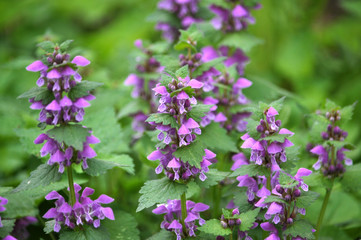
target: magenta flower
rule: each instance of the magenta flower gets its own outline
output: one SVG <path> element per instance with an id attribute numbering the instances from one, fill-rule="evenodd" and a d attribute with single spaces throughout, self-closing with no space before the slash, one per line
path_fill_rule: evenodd
<path id="1" fill-rule="evenodd" d="M 114 215 L 112 209 L 109 207 L 104 207 L 100 204 L 108 204 L 114 201 L 114 199 L 108 196 L 103 194 L 99 196 L 96 200 L 93 200 L 88 197 L 94 193 L 94 189 L 86 187 L 80 196 L 81 187 L 77 184 L 74 184 L 76 199 L 76 203 L 72 206 L 66 202 L 64 198 L 60 194 L 55 191 L 50 192 L 45 198 L 48 200 L 55 200 L 55 208 L 50 209 L 45 213 L 43 217 L 47 219 L 55 219 L 54 231 L 59 232 L 62 225 L 64 225 L 72 229 L 78 225 L 83 225 L 85 221 L 85 223 L 92 225 L 97 229 L 100 225 L 100 220 L 107 218 L 114 221 Z"/>
<path id="2" fill-rule="evenodd" d="M 7 199 L 0 196 L 0 212 L 3 212 L 7 209 L 3 206 L 5 205 L 9 202 L 8 201 Z M 0 227 L 3 227 L 3 225 L 1 221 L 1 215 L 0 217 Z"/>

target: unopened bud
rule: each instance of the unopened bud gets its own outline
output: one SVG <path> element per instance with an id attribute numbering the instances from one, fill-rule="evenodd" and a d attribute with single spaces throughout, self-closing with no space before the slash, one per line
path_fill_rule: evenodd
<path id="1" fill-rule="evenodd" d="M 264 127 L 262 125 L 258 125 L 256 129 L 258 132 L 262 133 L 264 131 Z"/>
<path id="2" fill-rule="evenodd" d="M 194 56 L 195 60 L 198 61 L 202 58 L 202 54 L 200 53 L 196 53 Z"/>
<path id="3" fill-rule="evenodd" d="M 279 127 L 281 126 L 281 120 L 278 120 L 274 123 Z"/>
<path id="4" fill-rule="evenodd" d="M 225 221 L 221 221 L 221 224 L 223 228 L 227 228 L 228 226 L 228 225 Z"/>
<path id="5" fill-rule="evenodd" d="M 296 197 L 300 197 L 301 193 L 302 192 L 298 189 L 295 189 L 293 193 L 293 195 L 296 199 Z"/>
<path id="6" fill-rule="evenodd" d="M 279 185 L 276 186 L 276 191 L 281 194 L 284 192 L 284 188 Z"/>
<path id="7" fill-rule="evenodd" d="M 240 219 L 236 219 L 236 225 L 240 225 L 241 224 L 241 220 Z"/>
<path id="8" fill-rule="evenodd" d="M 321 135 L 324 140 L 327 140 L 329 138 L 329 134 L 326 132 L 322 132 Z"/>
<path id="9" fill-rule="evenodd" d="M 288 218 L 287 221 L 288 224 L 292 224 L 293 223 L 293 219 L 292 218 Z"/>
<path id="10" fill-rule="evenodd" d="M 289 202 L 287 201 L 291 201 L 291 195 L 287 194 L 287 195 L 284 197 L 285 201 Z"/>

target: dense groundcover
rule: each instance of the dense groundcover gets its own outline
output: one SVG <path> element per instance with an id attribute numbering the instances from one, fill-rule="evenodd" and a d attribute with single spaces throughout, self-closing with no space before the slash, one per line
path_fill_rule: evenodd
<path id="1" fill-rule="evenodd" d="M 0 4 L 0 99 L 0 239 L 39 239 L 83 240 L 110 239 L 178 239 L 361 239 L 361 209 L 360 108 L 358 103 L 361 87 L 361 3 L 356 0 L 289 1 L 285 0 L 142 0 L 16 1 L 2 0 Z"/>

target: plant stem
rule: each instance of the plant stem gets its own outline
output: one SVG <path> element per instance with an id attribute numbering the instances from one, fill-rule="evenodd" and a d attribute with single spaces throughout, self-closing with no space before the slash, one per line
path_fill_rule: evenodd
<path id="1" fill-rule="evenodd" d="M 214 218 L 218 218 L 219 216 L 219 212 L 221 196 L 221 191 L 222 189 L 220 185 L 215 185 L 213 188 L 213 202 L 214 200 L 213 216 Z"/>
<path id="2" fill-rule="evenodd" d="M 75 192 L 74 186 L 73 175 L 72 165 L 68 166 L 67 169 L 68 181 L 70 193 L 70 205 L 72 206 L 74 205 L 76 201 Z"/>
<path id="3" fill-rule="evenodd" d="M 330 188 L 326 188 L 326 193 L 322 206 L 320 214 L 317 222 L 316 231 L 316 240 L 319 238 L 319 235 L 322 223 L 326 210 L 329 199 L 332 191 L 333 185 L 333 181 L 332 179 L 332 184 Z"/>
<path id="4" fill-rule="evenodd" d="M 182 214 L 181 223 L 183 227 L 183 233 L 185 234 L 186 232 L 185 219 L 187 216 L 186 199 L 186 193 L 183 193 L 181 196 L 181 212 Z"/>

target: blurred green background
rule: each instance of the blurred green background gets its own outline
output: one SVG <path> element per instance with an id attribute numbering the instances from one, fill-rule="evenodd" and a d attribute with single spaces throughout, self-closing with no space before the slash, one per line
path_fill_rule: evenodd
<path id="1" fill-rule="evenodd" d="M 134 71 L 135 57 L 137 52 L 132 42 L 139 38 L 155 41 L 160 38 L 160 34 L 154 30 L 155 23 L 147 21 L 147 17 L 156 9 L 157 0 L 66 0 L 58 1 L 24 0 L 1 0 L 0 5 L 0 162 L 0 186 L 15 186 L 30 173 L 41 162 L 35 157 L 29 156 L 27 149 L 32 147 L 32 142 L 21 143 L 17 134 L 18 129 L 35 127 L 37 114 L 29 109 L 29 104 L 23 100 L 16 100 L 17 96 L 35 85 L 37 74 L 25 71 L 25 67 L 36 58 L 36 43 L 48 39 L 60 41 L 73 38 L 75 51 L 90 59 L 92 63 L 84 73 L 87 79 L 105 83 L 104 87 L 98 91 L 91 111 L 96 112 L 106 106 L 114 107 L 119 110 L 125 103 L 130 101 L 130 89 L 122 84 L 127 75 Z M 245 94 L 253 101 L 269 101 L 283 95 L 289 97 L 283 113 L 285 117 L 284 124 L 298 135 L 297 143 L 306 144 L 308 139 L 305 115 L 318 109 L 328 98 L 342 106 L 351 104 L 360 99 L 361 81 L 361 2 L 349 0 L 294 0 L 267 0 L 262 2 L 263 7 L 253 13 L 256 19 L 256 24 L 249 27 L 249 32 L 264 41 L 249 52 L 251 62 L 246 68 L 246 76 L 255 83 Z M 94 180 L 90 183 L 97 187 L 96 191 L 109 193 L 118 199 L 119 207 L 134 215 L 137 202 L 139 189 L 145 180 L 155 178 L 152 168 L 141 164 L 144 159 L 135 158 L 136 176 L 130 176 L 120 170 L 113 170 L 106 176 Z M 349 155 L 355 163 L 360 162 L 360 130 L 361 108 L 358 104 L 352 121 L 343 127 L 350 132 L 348 140 L 359 147 Z M 135 214 L 140 226 L 142 237 L 149 235 L 157 230 L 159 219 L 147 214 Z M 341 198 L 351 198 L 353 208 L 346 211 L 357 213 L 344 220 L 355 219 L 361 220 L 361 207 L 357 198 L 361 196 L 359 192 Z M 129 152 L 128 146 L 132 132 L 124 126 L 123 131 L 124 146 L 122 152 Z M 154 224 L 150 218 L 156 219 Z M 111 186 L 104 181 L 111 182 Z"/>

